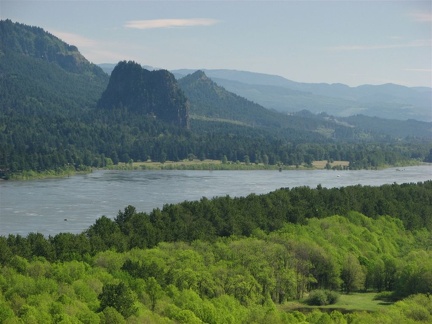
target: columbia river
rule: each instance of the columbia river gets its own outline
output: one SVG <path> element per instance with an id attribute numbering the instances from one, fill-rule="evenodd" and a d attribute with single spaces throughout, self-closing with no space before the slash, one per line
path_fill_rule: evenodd
<path id="1" fill-rule="evenodd" d="M 432 165 L 378 170 L 339 171 L 319 170 L 267 171 L 147 171 L 120 171 L 98 170 L 91 173 L 67 178 L 23 181 L 0 181 L 0 235 L 16 234 L 25 235 L 31 232 L 37 232 L 47 235 L 54 235 L 61 232 L 79 233 L 91 226 L 102 215 L 113 218 L 128 205 L 134 205 L 138 211 L 149 212 L 155 208 L 162 208 L 164 204 L 177 203 L 186 200 L 198 200 L 203 197 L 209 198 L 228 195 L 232 197 L 246 196 L 251 193 L 260 194 L 267 193 L 283 187 L 307 186 L 314 188 L 319 184 L 328 188 L 361 184 L 362 185 L 378 186 L 382 184 L 420 182 L 432 179 Z"/>

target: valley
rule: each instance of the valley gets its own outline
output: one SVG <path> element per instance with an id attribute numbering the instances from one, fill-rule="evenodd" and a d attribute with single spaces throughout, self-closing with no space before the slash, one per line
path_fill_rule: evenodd
<path id="1" fill-rule="evenodd" d="M 226 69 L 157 69 L 129 60 L 97 65 L 85 58 L 74 44 L 68 44 L 45 29 L 0 19 L 0 289 L 0 323 L 395 323 L 427 323 L 432 321 L 432 254 L 432 184 L 431 180 L 432 146 L 431 89 L 388 84 L 351 87 L 342 84 L 300 83 L 274 75 Z"/>

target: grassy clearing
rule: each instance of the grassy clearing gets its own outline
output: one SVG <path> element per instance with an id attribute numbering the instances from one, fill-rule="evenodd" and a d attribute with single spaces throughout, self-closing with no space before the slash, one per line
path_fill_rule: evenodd
<path id="1" fill-rule="evenodd" d="M 339 308 L 343 308 L 347 310 L 375 311 L 377 311 L 391 304 L 392 303 L 385 302 L 381 300 L 374 300 L 376 293 L 353 293 L 348 295 L 344 294 L 340 295 L 339 301 L 334 305 L 330 305 L 326 307 L 334 306 Z"/>
<path id="2" fill-rule="evenodd" d="M 312 164 L 314 168 L 319 169 L 325 169 L 326 166 L 328 162 L 327 160 L 322 160 L 320 161 L 313 161 Z M 349 166 L 349 161 L 334 161 L 330 163 L 330 167 L 332 168 L 335 167 L 339 167 L 339 166 L 343 168 Z"/>
<path id="3" fill-rule="evenodd" d="M 202 160 L 194 159 L 192 160 L 187 159 L 180 161 L 167 161 L 163 163 L 159 162 L 154 162 L 148 161 L 144 162 L 120 163 L 115 166 L 110 166 L 109 169 L 132 170 L 277 170 L 281 167 L 277 165 L 266 165 L 262 163 L 251 163 L 247 164 L 242 162 L 233 162 L 223 163 L 219 160 Z M 282 170 L 287 170 L 296 169 L 296 166 L 282 166 Z M 301 165 L 299 168 L 305 169 Z"/>
<path id="4" fill-rule="evenodd" d="M 331 305 L 321 306 L 310 306 L 304 303 L 297 301 L 288 302 L 280 306 L 281 309 L 285 311 L 291 311 L 298 310 L 302 312 L 312 311 L 313 309 L 326 310 L 338 310 L 342 312 L 362 311 L 373 312 L 378 311 L 386 307 L 392 303 L 383 302 L 382 300 L 374 300 L 375 296 L 378 295 L 374 292 L 370 293 L 353 293 L 348 295 L 344 294 L 341 294 L 337 303 Z"/>

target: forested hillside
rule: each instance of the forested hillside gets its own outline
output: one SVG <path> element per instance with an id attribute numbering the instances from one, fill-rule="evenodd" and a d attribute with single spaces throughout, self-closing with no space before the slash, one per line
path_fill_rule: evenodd
<path id="1" fill-rule="evenodd" d="M 372 85 L 364 85 L 353 87 L 338 83 L 334 84 L 318 83 L 302 83 L 289 80 L 277 75 L 272 75 L 243 71 L 221 69 L 217 70 L 202 70 L 214 81 L 229 91 L 255 102 L 269 109 L 274 109 L 280 112 L 290 113 L 305 109 L 317 114 L 324 112 L 339 117 L 344 117 L 361 114 L 371 117 L 388 118 L 400 120 L 415 119 L 413 120 L 432 122 L 432 116 L 430 109 L 432 98 L 432 89 L 425 87 L 407 87 L 394 84 Z M 172 70 L 177 77 L 181 78 L 195 71 L 188 69 Z"/>
<path id="2" fill-rule="evenodd" d="M 91 167 L 101 167 L 134 161 L 177 161 L 193 157 L 201 159 L 226 160 L 233 163 L 278 164 L 297 166 L 304 164 L 308 166 L 315 160 L 344 160 L 349 162 L 351 168 L 375 168 L 381 166 L 427 161 L 432 148 L 428 124 L 414 124 L 400 136 L 394 129 L 403 128 L 407 124 L 392 124 L 391 129 L 382 133 L 367 128 L 371 123 L 354 119 L 345 121 L 303 112 L 288 116 L 269 110 L 227 91 L 199 72 L 177 82 L 168 71 L 147 71 L 134 62 L 120 62 L 110 79 L 101 69 L 85 59 L 75 46 L 67 44 L 42 29 L 5 20 L 0 23 L 0 178 L 9 174 L 51 170 L 62 175 L 77 170 L 87 170 Z M 188 117 L 189 103 L 192 119 Z"/>
<path id="3" fill-rule="evenodd" d="M 308 140 L 321 141 L 322 137 L 348 141 L 387 141 L 391 138 L 403 139 L 407 137 L 416 138 L 428 141 L 432 140 L 432 124 L 413 120 L 406 121 L 368 117 L 363 115 L 358 115 L 344 118 L 331 116 L 325 113 L 314 114 L 306 110 L 301 110 L 299 105 L 297 113 L 283 114 L 274 110 L 270 110 L 228 91 L 213 81 L 202 71 L 197 71 L 178 80 L 179 84 L 191 103 L 191 117 L 197 119 L 213 120 L 238 123 L 249 126 L 263 128 L 270 132 L 284 133 L 289 130 L 295 130 L 296 135 L 289 134 L 289 138 L 302 137 L 310 137 L 310 132 L 315 133 L 315 139 Z"/>
<path id="4" fill-rule="evenodd" d="M 162 210 L 157 209 L 149 214 L 138 212 L 130 205 L 112 220 L 104 216 L 82 234 L 61 233 L 47 238 L 37 233 L 0 237 L 0 320 L 51 323 L 76 319 L 83 322 L 100 323 L 144 322 L 183 323 L 358 323 L 429 323 L 432 319 L 432 305 L 429 295 L 432 291 L 431 232 L 432 181 L 422 183 L 370 187 L 354 186 L 340 189 L 306 188 L 281 189 L 268 194 L 236 198 L 224 197 L 164 206 Z M 359 304 L 348 311 L 339 299 L 366 292 L 377 297 L 374 308 L 364 312 Z M 305 310 L 306 305 L 323 305 L 334 304 L 334 309 Z"/>
<path id="5" fill-rule="evenodd" d="M 99 109 L 115 109 L 117 108 L 126 109 L 131 113 L 136 113 L 140 115 L 148 115 L 178 126 L 187 128 L 189 123 L 189 114 L 187 100 L 182 91 L 178 88 L 177 83 L 173 75 L 169 72 L 164 70 L 150 71 L 142 68 L 138 63 L 124 61 L 119 63 L 111 73 L 109 84 L 98 102 Z"/>

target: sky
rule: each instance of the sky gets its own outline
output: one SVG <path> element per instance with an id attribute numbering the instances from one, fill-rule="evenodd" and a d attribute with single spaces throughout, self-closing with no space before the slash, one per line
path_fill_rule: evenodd
<path id="1" fill-rule="evenodd" d="M 116 63 L 122 60 L 132 60 L 141 64 L 170 70 L 183 68 L 194 69 L 232 69 L 278 75 L 297 82 L 320 83 L 343 83 L 351 86 L 392 83 L 408 86 L 432 86 L 432 1 L 343 1 L 309 0 L 297 1 L 288 0 L 270 1 L 216 1 L 148 0 L 84 1 L 0 0 L 0 19 L 7 19 L 28 25 L 41 27 L 71 45 L 75 45 L 88 60 L 94 63 Z"/>

